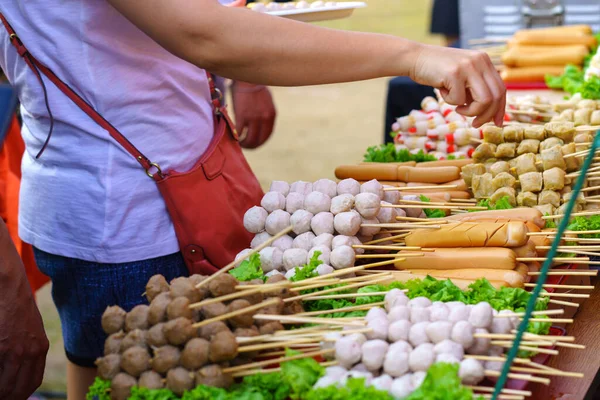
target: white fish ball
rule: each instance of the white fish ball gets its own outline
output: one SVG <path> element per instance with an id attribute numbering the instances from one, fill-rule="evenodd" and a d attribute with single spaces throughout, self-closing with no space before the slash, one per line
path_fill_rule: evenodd
<path id="1" fill-rule="evenodd" d="M 413 307 L 411 309 L 411 323 L 416 324 L 416 323 L 425 322 L 429 322 L 430 320 L 430 312 L 429 308 Z"/>
<path id="2" fill-rule="evenodd" d="M 328 233 L 333 234 L 334 232 L 334 216 L 329 212 L 320 212 L 313 217 L 311 221 L 311 228 L 313 232 L 317 235 L 324 233 Z"/>
<path id="3" fill-rule="evenodd" d="M 341 379 L 344 375 L 346 375 L 348 371 L 344 368 L 339 366 L 330 366 L 332 367 L 327 367 L 325 371 L 325 375 L 337 380 Z"/>
<path id="4" fill-rule="evenodd" d="M 390 323 L 402 320 L 409 321 L 410 321 L 410 308 L 406 306 L 400 305 L 399 306 L 395 306 L 389 311 L 388 316 L 388 320 Z"/>
<path id="5" fill-rule="evenodd" d="M 319 343 L 323 351 L 324 350 L 335 349 L 335 343 L 343 337 L 339 332 L 328 332 L 323 336 L 323 340 Z M 327 357 L 328 356 L 333 358 L 335 356 L 328 353 Z M 344 373 L 346 372 L 346 371 L 343 367 Z M 342 367 L 337 367 L 340 368 Z"/>
<path id="6" fill-rule="evenodd" d="M 398 320 L 393 322 L 389 325 L 388 332 L 388 340 L 394 343 L 398 341 L 405 341 L 409 340 L 409 334 L 412 324 L 407 320 Z"/>
<path id="7" fill-rule="evenodd" d="M 295 275 L 297 271 L 297 267 L 293 267 L 285 273 L 285 278 L 289 280 L 291 280 Z"/>
<path id="8" fill-rule="evenodd" d="M 244 249 L 236 255 L 235 260 L 235 261 L 247 259 L 247 255 L 253 250 L 251 249 Z"/>
<path id="9" fill-rule="evenodd" d="M 379 318 L 373 319 L 368 322 L 366 327 L 373 329 L 366 334 L 367 338 L 371 340 L 378 339 L 387 340 L 388 331 L 389 323 L 387 319 L 387 315 L 383 318 Z"/>
<path id="10" fill-rule="evenodd" d="M 284 252 L 287 250 L 292 248 L 293 244 L 293 238 L 288 235 L 284 235 L 278 239 L 273 242 L 272 246 L 275 247 L 279 248 L 280 250 Z"/>
<path id="11" fill-rule="evenodd" d="M 332 198 L 337 195 L 337 183 L 331 180 L 327 179 L 320 179 L 313 183 L 313 190 L 324 194 Z"/>
<path id="12" fill-rule="evenodd" d="M 414 373 L 413 373 L 411 377 L 411 381 L 415 390 L 419 388 L 422 384 L 426 377 L 426 372 L 424 371 L 418 371 Z"/>
<path id="13" fill-rule="evenodd" d="M 382 340 L 369 340 L 362 345 L 362 362 L 369 371 L 376 371 L 382 368 L 385 357 L 389 347 L 389 345 L 386 341 Z"/>
<path id="14" fill-rule="evenodd" d="M 360 193 L 361 187 L 360 183 L 354 179 L 348 178 L 350 179 L 345 179 L 341 181 L 337 184 L 337 194 L 339 195 L 346 194 L 350 194 L 354 196 L 358 195 Z"/>
<path id="15" fill-rule="evenodd" d="M 431 306 L 432 304 L 431 300 L 425 297 L 417 297 L 410 300 L 407 305 L 411 308 L 415 307 L 422 308 L 426 308 Z"/>
<path id="16" fill-rule="evenodd" d="M 336 358 L 341 366 L 346 368 L 350 368 L 356 363 L 360 362 L 362 355 L 361 348 L 362 344 L 349 335 L 338 340 L 335 345 L 335 352 Z"/>
<path id="17" fill-rule="evenodd" d="M 493 319 L 493 309 L 488 302 L 480 302 L 472 308 L 469 317 L 469 322 L 476 328 L 484 328 L 486 329 L 491 327 Z"/>
<path id="18" fill-rule="evenodd" d="M 335 215 L 334 220 L 334 228 L 339 234 L 351 237 L 355 236 L 360 230 L 362 221 L 360 216 L 355 213 L 351 212 L 345 212 Z"/>
<path id="19" fill-rule="evenodd" d="M 367 338 L 364 334 L 360 333 L 353 333 L 353 334 L 346 336 L 356 341 L 362 346 L 367 340 Z M 347 326 L 349 327 L 344 327 L 344 329 L 351 330 L 355 330 L 356 328 L 357 327 Z"/>
<path id="20" fill-rule="evenodd" d="M 265 224 L 268 213 L 263 207 L 255 206 L 247 210 L 243 218 L 243 224 L 245 228 L 248 232 L 255 233 L 259 233 L 265 230 Z"/>
<path id="21" fill-rule="evenodd" d="M 462 304 L 462 306 L 457 305 L 457 306 L 452 307 L 448 316 L 448 320 L 452 322 L 467 321 L 468 321 L 470 313 L 469 309 L 465 306 L 467 305 Z"/>
<path id="22" fill-rule="evenodd" d="M 397 217 L 407 217 L 406 211 L 404 209 L 398 208 L 394 208 Z"/>
<path id="23" fill-rule="evenodd" d="M 428 337 L 426 333 L 426 329 L 430 322 L 418 322 L 420 323 L 413 324 L 409 332 L 409 343 L 415 347 L 428 342 L 429 341 Z"/>
<path id="24" fill-rule="evenodd" d="M 409 300 L 405 293 L 401 289 L 394 288 L 386 293 L 384 298 L 385 308 L 388 312 L 396 306 L 401 305 L 406 305 Z"/>
<path id="25" fill-rule="evenodd" d="M 293 232 L 297 235 L 307 232 L 311 230 L 311 222 L 314 215 L 306 210 L 301 209 L 296 211 L 292 214 L 290 218 L 290 222 L 293 228 Z"/>
<path id="26" fill-rule="evenodd" d="M 394 223 L 398 222 L 396 219 L 396 215 L 395 208 L 385 207 L 381 207 L 380 211 L 379 212 L 376 217 L 379 222 L 382 223 Z M 382 205 L 390 205 L 390 203 L 384 202 L 382 202 Z"/>
<path id="27" fill-rule="evenodd" d="M 376 319 L 382 319 L 387 318 L 387 314 L 385 310 L 379 307 L 372 307 L 374 308 L 370 308 L 365 317 L 365 321 L 369 322 L 370 321 Z"/>
<path id="28" fill-rule="evenodd" d="M 290 188 L 290 192 L 300 193 L 304 195 L 305 196 L 312 192 L 313 190 L 313 184 L 310 182 L 301 181 L 297 181 L 293 183 L 292 183 Z"/>
<path id="29" fill-rule="evenodd" d="M 444 303 L 449 309 L 451 311 L 455 308 L 461 307 L 461 308 L 466 306 L 463 302 L 457 301 L 451 301 L 453 302 L 448 302 Z"/>
<path id="30" fill-rule="evenodd" d="M 339 380 L 334 378 L 327 375 L 320 377 L 317 381 L 313 386 L 313 389 L 324 388 L 334 385 L 337 385 L 339 382 Z"/>
<path id="31" fill-rule="evenodd" d="M 436 321 L 432 322 L 427 326 L 426 331 L 427 336 L 432 343 L 436 344 L 441 342 L 445 340 L 449 340 L 451 338 L 451 334 L 453 326 L 453 323 L 448 321 Z"/>
<path id="32" fill-rule="evenodd" d="M 507 319 L 511 322 L 512 328 L 513 329 L 517 329 L 519 326 L 520 322 L 519 318 L 514 316 L 515 315 L 514 311 L 508 310 L 502 310 L 498 313 L 501 315 L 513 315 L 513 316 L 509 317 L 502 317 L 506 319 Z"/>
<path id="33" fill-rule="evenodd" d="M 362 243 L 359 238 L 355 236 L 351 236 L 350 238 L 352 241 L 352 245 L 362 245 L 363 241 Z M 355 249 L 356 254 L 364 254 L 366 250 L 362 249 L 357 249 L 359 248 Z"/>
<path id="34" fill-rule="evenodd" d="M 304 200 L 305 196 L 302 193 L 290 192 L 286 198 L 285 209 L 288 213 L 292 214 L 299 210 L 304 210 Z"/>
<path id="35" fill-rule="evenodd" d="M 391 387 L 393 383 L 393 378 L 387 374 L 383 374 L 378 377 L 374 379 L 371 381 L 371 385 L 375 388 L 382 391 L 390 391 Z"/>
<path id="36" fill-rule="evenodd" d="M 450 311 L 448 307 L 443 303 L 439 302 L 435 302 L 430 308 L 430 321 L 434 322 L 439 321 L 447 321 L 449 316 Z"/>
<path id="37" fill-rule="evenodd" d="M 304 205 L 305 209 L 313 214 L 317 214 L 321 212 L 329 212 L 331 207 L 331 198 L 325 194 L 319 192 L 313 191 L 306 196 L 304 200 Z"/>
<path id="38" fill-rule="evenodd" d="M 329 265 L 325 264 L 322 264 L 318 266 L 315 271 L 321 276 L 329 274 L 335 271 L 335 269 Z"/>
<path id="39" fill-rule="evenodd" d="M 478 360 L 472 359 L 465 359 L 460 363 L 459 372 L 459 376 L 463 384 L 472 385 L 476 385 L 480 383 L 485 377 L 485 373 L 484 369 L 482 365 Z"/>
<path id="40" fill-rule="evenodd" d="M 474 343 L 467 349 L 467 353 L 471 354 L 480 355 L 487 355 L 490 348 L 491 342 L 490 338 L 474 337 Z M 475 334 L 489 334 L 488 330 L 483 328 L 475 328 Z"/>
<path id="41" fill-rule="evenodd" d="M 353 209 L 354 203 L 354 196 L 350 194 L 342 194 L 332 198 L 330 211 L 335 215 L 336 215 L 342 212 L 348 212 Z"/>
<path id="42" fill-rule="evenodd" d="M 283 267 L 288 271 L 293 268 L 303 266 L 306 262 L 308 254 L 307 250 L 295 248 L 287 249 L 283 254 Z"/>
<path id="43" fill-rule="evenodd" d="M 273 270 L 267 273 L 265 273 L 265 276 L 268 278 L 272 276 L 279 275 L 284 275 L 278 270 Z"/>
<path id="44" fill-rule="evenodd" d="M 462 345 L 451 340 L 444 340 L 434 346 L 434 352 L 437 354 L 441 354 L 446 353 L 454 355 L 457 359 L 462 360 L 464 357 L 464 349 Z"/>
<path id="45" fill-rule="evenodd" d="M 310 232 L 306 232 L 306 233 L 301 234 L 296 237 L 293 242 L 293 248 L 298 248 L 306 250 L 308 252 L 312 247 L 312 240 L 316 237 L 314 233 Z"/>
<path id="46" fill-rule="evenodd" d="M 331 251 L 330 260 L 331 265 L 336 269 L 341 269 L 346 268 L 353 267 L 355 263 L 355 252 L 351 247 L 347 246 L 341 246 Z"/>
<path id="47" fill-rule="evenodd" d="M 285 211 L 281 210 L 275 210 L 267 217 L 265 225 L 266 230 L 269 234 L 273 235 L 277 234 L 286 228 L 290 226 L 290 214 Z"/>
<path id="48" fill-rule="evenodd" d="M 403 340 L 400 340 L 390 344 L 389 351 L 395 351 L 409 353 L 413 350 L 413 348 L 407 341 Z"/>
<path id="49" fill-rule="evenodd" d="M 383 198 L 384 194 L 383 186 L 376 180 L 374 179 L 369 181 L 362 184 L 361 187 L 361 193 L 372 193 L 378 196 L 380 200 Z"/>
<path id="50" fill-rule="evenodd" d="M 401 197 L 400 191 L 395 190 L 393 191 L 384 191 L 383 201 L 393 204 L 397 204 L 399 201 Z M 394 188 L 393 186 L 385 185 L 384 184 L 384 188 Z"/>
<path id="51" fill-rule="evenodd" d="M 455 357 L 455 355 L 447 353 L 444 353 L 437 355 L 435 363 L 443 362 L 441 363 L 459 364 L 460 360 Z"/>
<path id="52" fill-rule="evenodd" d="M 484 364 L 485 371 L 486 370 L 490 370 L 494 371 L 501 372 L 504 366 L 504 362 L 502 361 L 486 361 Z"/>
<path id="53" fill-rule="evenodd" d="M 269 272 L 273 270 L 277 270 L 282 267 L 283 261 L 283 252 L 279 249 L 275 247 L 267 247 L 262 250 L 259 253 L 261 263 L 261 267 L 264 272 Z"/>
<path id="54" fill-rule="evenodd" d="M 402 399 L 409 396 L 415 389 L 412 383 L 412 374 L 407 374 L 394 380 L 390 389 L 390 393 L 397 399 Z"/>
<path id="55" fill-rule="evenodd" d="M 511 323 L 510 318 L 504 318 L 494 317 L 493 320 L 492 325 L 491 332 L 495 334 L 506 334 L 510 333 L 513 328 L 512 321 Z"/>
<path id="56" fill-rule="evenodd" d="M 379 212 L 381 207 L 381 202 L 380 197 L 375 194 L 371 193 L 361 193 L 355 196 L 355 208 L 360 214 L 364 218 L 375 218 Z"/>
<path id="57" fill-rule="evenodd" d="M 334 236 L 331 245 L 332 249 L 336 249 L 337 247 L 344 246 L 348 246 L 352 247 L 355 243 L 353 241 L 352 237 L 344 235 L 336 235 L 338 236 Z"/>
<path id="58" fill-rule="evenodd" d="M 361 226 L 360 230 L 359 231 L 359 235 L 364 236 L 373 236 L 377 234 L 381 231 L 381 227 L 377 226 Z M 380 224 L 377 218 L 372 218 L 368 219 L 364 218 L 362 220 L 362 224 L 376 225 Z"/>
<path id="59" fill-rule="evenodd" d="M 458 343 L 466 349 L 472 346 L 474 342 L 474 329 L 472 325 L 467 321 L 457 321 L 452 329 L 451 338 L 453 341 Z"/>
<path id="60" fill-rule="evenodd" d="M 385 373 L 393 377 L 399 377 L 403 375 L 409 371 L 409 353 L 402 351 L 399 349 L 389 349 L 384 360 L 383 369 Z"/>
<path id="61" fill-rule="evenodd" d="M 267 192 L 263 197 L 261 201 L 261 205 L 268 213 L 272 212 L 276 210 L 281 210 L 285 208 L 286 204 L 286 199 L 284 195 L 278 192 Z"/>
<path id="62" fill-rule="evenodd" d="M 409 367 L 413 372 L 420 371 L 426 371 L 434 363 L 436 358 L 436 354 L 433 349 L 433 345 L 429 343 L 425 343 L 418 346 L 410 353 L 409 358 Z"/>
<path id="63" fill-rule="evenodd" d="M 328 247 L 322 246 L 319 246 L 311 248 L 307 255 L 307 258 L 306 263 L 309 263 L 315 252 L 319 251 L 321 254 L 316 258 L 321 261 L 325 264 L 330 264 L 330 259 L 331 251 Z"/>
<path id="64" fill-rule="evenodd" d="M 369 370 L 364 363 L 358 363 L 360 364 L 356 364 L 351 370 L 351 371 L 367 373 L 367 372 L 371 372 Z M 363 345 L 364 347 L 364 344 Z"/>
<path id="65" fill-rule="evenodd" d="M 328 233 L 322 233 L 313 239 L 312 244 L 313 247 L 322 246 L 326 247 L 329 249 L 333 248 L 332 247 L 332 242 L 334 237 L 332 234 Z"/>
<path id="66" fill-rule="evenodd" d="M 288 195 L 290 190 L 290 186 L 287 182 L 283 181 L 272 181 L 269 191 L 276 192 L 278 192 L 285 196 L 287 196 Z"/>
<path id="67" fill-rule="evenodd" d="M 354 378 L 355 379 L 364 379 L 365 386 L 369 386 L 371 381 L 373 378 L 373 374 L 369 372 L 367 372 L 351 370 L 347 375 L 340 380 L 340 384 L 342 387 L 347 385 L 347 380 Z"/>

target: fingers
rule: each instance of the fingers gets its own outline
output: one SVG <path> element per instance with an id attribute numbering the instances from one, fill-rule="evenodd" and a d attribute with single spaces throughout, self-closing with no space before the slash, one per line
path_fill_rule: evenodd
<path id="1" fill-rule="evenodd" d="M 20 400 L 25 400 L 42 384 L 43 372 L 45 364 L 44 360 L 38 363 L 35 362 L 39 360 L 24 360 L 19 369 L 15 382 L 13 382 L 12 391 L 7 395 L 7 399 Z M 41 364 L 41 371 L 40 366 L 35 364 Z"/>
<path id="2" fill-rule="evenodd" d="M 12 356 L 11 354 L 0 357 L 3 361 L 0 365 L 0 400 L 5 400 L 11 399 L 11 393 L 15 387 L 15 382 L 18 375 L 21 364 L 21 360 Z"/>
<path id="3" fill-rule="evenodd" d="M 259 147 L 261 144 L 260 129 L 261 129 L 260 125 L 260 121 L 257 119 L 253 119 L 248 122 L 246 127 L 247 131 L 245 139 L 240 143 L 243 147 L 249 149 L 253 149 Z"/>

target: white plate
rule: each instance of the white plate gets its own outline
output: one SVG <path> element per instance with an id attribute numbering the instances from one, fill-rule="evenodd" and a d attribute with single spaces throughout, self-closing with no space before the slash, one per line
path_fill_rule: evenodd
<path id="1" fill-rule="evenodd" d="M 334 6 L 326 7 L 295 9 L 267 12 L 267 14 L 292 19 L 303 22 L 313 22 L 338 19 L 350 17 L 355 9 L 367 7 L 366 2 L 339 2 Z"/>

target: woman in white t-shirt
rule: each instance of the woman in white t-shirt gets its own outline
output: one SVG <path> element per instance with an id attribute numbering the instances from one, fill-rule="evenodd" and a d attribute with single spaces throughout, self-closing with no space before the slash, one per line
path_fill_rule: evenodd
<path id="1" fill-rule="evenodd" d="M 298 86 L 354 81 L 387 76 L 408 75 L 417 82 L 439 88 L 447 102 L 461 105 L 456 111 L 475 117 L 475 127 L 491 120 L 501 125 L 505 106 L 505 89 L 489 58 L 482 53 L 430 46 L 387 35 L 332 30 L 236 8 L 223 7 L 215 0 L 2 0 L 0 10 L 31 54 L 60 78 L 142 152 L 153 156 L 164 170 L 188 171 L 207 148 L 214 134 L 209 83 L 202 68 L 223 77 L 263 85 Z M 0 66 L 18 91 L 23 119 L 23 135 L 27 149 L 23 159 L 19 226 L 21 238 L 35 247 L 38 266 L 53 280 L 53 297 L 61 318 L 68 361 L 68 399 L 82 399 L 95 374 L 93 360 L 101 355 L 104 336 L 100 328 L 100 316 L 107 305 L 117 304 L 128 310 L 145 300 L 140 295 L 148 278 L 158 272 L 170 279 L 187 273 L 173 225 L 155 181 L 140 178 L 140 167 L 133 158 L 44 76 L 45 88 L 12 45 L 7 31 L 0 32 Z M 48 139 L 51 123 L 54 134 Z"/>

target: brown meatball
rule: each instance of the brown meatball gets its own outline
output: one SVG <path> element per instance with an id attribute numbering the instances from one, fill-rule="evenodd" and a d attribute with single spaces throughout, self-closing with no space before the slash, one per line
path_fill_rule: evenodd
<path id="1" fill-rule="evenodd" d="M 160 389 L 164 388 L 163 379 L 161 375 L 153 371 L 145 371 L 140 377 L 138 383 L 139 387 L 142 387 L 150 389 Z"/>
<path id="2" fill-rule="evenodd" d="M 279 274 L 275 274 L 277 275 L 273 275 L 268 278 L 265 283 L 268 284 L 273 284 L 285 281 L 287 281 L 287 278 L 285 278 L 285 275 Z"/>
<path id="3" fill-rule="evenodd" d="M 236 291 L 235 287 L 239 284 L 238 280 L 231 275 L 227 273 L 218 276 L 214 279 L 208 283 L 208 288 L 213 298 L 219 297 L 233 293 Z"/>
<path id="4" fill-rule="evenodd" d="M 189 308 L 190 302 L 187 297 L 179 297 L 171 301 L 167 308 L 167 316 L 168 320 L 172 320 L 181 317 L 187 318 L 191 320 L 193 317 L 193 311 Z"/>
<path id="5" fill-rule="evenodd" d="M 209 304 L 204 306 L 200 309 L 202 314 L 205 319 L 208 319 L 216 317 L 224 314 L 227 313 L 228 309 L 226 305 L 222 302 L 218 302 L 218 303 Z"/>
<path id="6" fill-rule="evenodd" d="M 203 385 L 216 387 L 221 388 L 227 388 L 233 384 L 233 379 L 231 375 L 223 374 L 221 368 L 217 365 L 209 365 L 201 369 L 196 373 L 195 380 L 195 385 Z"/>
<path id="7" fill-rule="evenodd" d="M 182 345 L 195 336 L 196 330 L 193 328 L 191 320 L 182 317 L 165 323 L 163 330 L 168 343 L 177 346 Z"/>
<path id="8" fill-rule="evenodd" d="M 298 301 L 293 301 L 286 303 L 284 303 L 285 305 L 283 309 L 283 314 L 286 315 L 292 315 L 304 312 L 304 311 L 301 300 L 296 300 Z"/>
<path id="9" fill-rule="evenodd" d="M 235 337 L 254 337 L 260 335 L 257 327 L 253 326 L 249 328 L 238 328 L 233 332 Z"/>
<path id="10" fill-rule="evenodd" d="M 280 298 L 280 301 L 276 304 L 261 308 L 257 313 L 258 314 L 276 315 L 280 315 L 282 314 L 284 309 L 285 304 Z M 268 324 L 271 321 L 267 320 L 262 320 L 258 319 L 254 321 L 258 327 Z"/>
<path id="11" fill-rule="evenodd" d="M 210 345 L 209 341 L 199 338 L 195 338 L 188 341 L 181 355 L 180 363 L 183 367 L 189 370 L 197 370 L 208 362 L 209 349 Z"/>
<path id="12" fill-rule="evenodd" d="M 120 371 L 120 367 L 121 357 L 117 354 L 109 354 L 104 357 L 98 358 L 95 362 L 95 364 L 98 368 L 98 374 L 102 379 L 110 380 L 114 378 Z"/>
<path id="13" fill-rule="evenodd" d="M 189 280 L 190 280 L 198 293 L 199 297 L 199 298 L 198 302 L 208 297 L 210 297 L 210 292 L 207 286 L 201 286 L 200 288 L 196 288 L 198 284 L 199 284 L 207 278 L 208 277 L 203 275 L 197 274 L 193 274 L 195 275 L 190 276 Z"/>
<path id="14" fill-rule="evenodd" d="M 112 307 L 107 307 L 102 316 L 101 323 L 103 329 L 106 334 L 109 335 L 116 333 L 123 329 L 125 325 L 125 318 L 127 313 L 121 308 L 118 306 L 110 306 Z"/>
<path id="15" fill-rule="evenodd" d="M 209 360 L 214 363 L 232 360 L 238 355 L 238 345 L 235 336 L 231 332 L 223 331 L 213 336 L 210 342 Z"/>
<path id="16" fill-rule="evenodd" d="M 120 365 L 123 370 L 132 376 L 138 377 L 145 371 L 150 370 L 150 356 L 148 352 L 145 348 L 135 346 L 128 349 L 122 354 L 121 359 L 121 363 Z"/>
<path id="17" fill-rule="evenodd" d="M 189 279 L 190 278 L 181 277 L 175 279 L 171 281 L 170 293 L 172 298 L 174 299 L 178 297 L 186 297 L 193 303 L 200 301 L 200 292 L 197 290 Z"/>
<path id="18" fill-rule="evenodd" d="M 147 333 L 146 338 L 148 346 L 156 347 L 160 347 L 166 345 L 167 341 L 164 334 L 164 329 L 165 323 L 161 323 L 154 325 Z"/>
<path id="19" fill-rule="evenodd" d="M 111 382 L 111 388 L 110 395 L 112 400 L 127 400 L 130 396 L 131 392 L 131 388 L 137 384 L 137 380 L 133 377 L 125 373 L 118 373 Z"/>
<path id="20" fill-rule="evenodd" d="M 122 341 L 125 337 L 125 333 L 122 331 L 113 334 L 108 337 L 105 342 L 104 349 L 104 355 L 113 354 L 119 354 Z"/>
<path id="21" fill-rule="evenodd" d="M 148 315 L 149 307 L 146 305 L 138 305 L 131 310 L 126 316 L 125 321 L 125 329 L 127 332 L 131 331 L 135 329 L 148 329 Z"/>
<path id="22" fill-rule="evenodd" d="M 215 334 L 222 331 L 230 331 L 226 324 L 222 321 L 216 321 L 211 323 L 210 323 L 199 328 L 199 336 L 204 339 L 210 341 Z"/>
<path id="23" fill-rule="evenodd" d="M 151 277 L 146 285 L 146 296 L 149 302 L 153 301 L 155 297 L 161 293 L 168 292 L 169 290 L 169 285 L 164 277 L 164 276 L 158 274 Z"/>
<path id="24" fill-rule="evenodd" d="M 247 356 L 251 353 L 246 353 L 243 357 L 239 356 L 229 362 L 229 365 L 232 367 L 243 365 L 247 364 L 253 361 L 253 360 L 254 359 Z"/>
<path id="25" fill-rule="evenodd" d="M 191 390 L 194 386 L 194 375 L 187 370 L 181 367 L 177 367 L 177 368 L 170 370 L 167 375 L 166 382 L 166 387 L 176 394 L 180 396 L 186 391 Z"/>
<path id="26" fill-rule="evenodd" d="M 171 301 L 171 297 L 169 292 L 163 292 L 156 296 L 151 303 L 149 307 L 148 317 L 148 321 L 150 325 L 155 325 L 161 322 L 166 321 L 167 313 L 167 307 Z"/>
<path id="27" fill-rule="evenodd" d="M 165 374 L 169 370 L 178 366 L 180 359 L 180 352 L 178 348 L 170 345 L 166 345 L 158 348 L 154 350 L 154 356 L 151 361 L 151 366 L 153 370 L 161 374 Z"/>
<path id="28" fill-rule="evenodd" d="M 253 326 L 254 321 L 253 316 L 257 311 L 249 311 L 249 312 L 232 317 L 228 319 L 229 324 L 234 328 L 243 327 L 241 328 Z M 250 302 L 242 299 L 238 299 L 231 302 L 228 307 L 228 312 L 237 311 L 251 306 Z"/>
<path id="29" fill-rule="evenodd" d="M 127 334 L 121 342 L 120 350 L 123 352 L 130 348 L 135 346 L 142 347 L 147 347 L 147 332 L 139 329 L 135 329 Z"/>
<path id="30" fill-rule="evenodd" d="M 270 321 L 270 322 L 260 327 L 259 331 L 261 335 L 270 334 L 272 334 L 278 331 L 280 331 L 285 330 L 283 326 L 280 322 L 276 321 Z"/>

